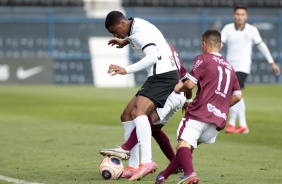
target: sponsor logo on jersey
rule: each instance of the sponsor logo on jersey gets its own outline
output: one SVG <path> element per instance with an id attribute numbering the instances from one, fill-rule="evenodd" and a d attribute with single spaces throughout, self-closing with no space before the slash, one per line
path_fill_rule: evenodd
<path id="1" fill-rule="evenodd" d="M 194 65 L 193 67 L 193 71 L 195 71 L 203 62 L 203 60 L 197 60 Z"/>
<path id="2" fill-rule="evenodd" d="M 208 111 L 213 113 L 215 115 L 224 119 L 225 121 L 227 118 L 227 117 L 225 113 L 223 113 L 218 109 L 214 106 L 212 104 L 208 103 L 207 106 Z"/>

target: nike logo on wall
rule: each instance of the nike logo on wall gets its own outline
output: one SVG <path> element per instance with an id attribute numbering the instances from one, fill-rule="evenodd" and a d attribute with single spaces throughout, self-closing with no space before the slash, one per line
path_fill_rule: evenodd
<path id="1" fill-rule="evenodd" d="M 43 66 L 38 66 L 28 69 L 25 70 L 23 67 L 19 67 L 16 74 L 18 79 L 23 80 L 33 76 L 34 75 L 35 75 L 43 71 Z"/>

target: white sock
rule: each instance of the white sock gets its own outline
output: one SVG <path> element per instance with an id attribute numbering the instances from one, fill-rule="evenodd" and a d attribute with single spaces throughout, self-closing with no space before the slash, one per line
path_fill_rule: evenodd
<path id="1" fill-rule="evenodd" d="M 122 123 L 124 130 L 124 141 L 126 142 L 128 139 L 132 131 L 135 127 L 135 125 L 133 121 L 124 121 L 126 122 L 122 122 Z"/>
<path id="2" fill-rule="evenodd" d="M 139 144 L 136 144 L 130 151 L 130 156 L 128 164 L 128 166 L 138 169 L 139 167 Z M 127 122 L 122 122 L 122 123 L 124 127 L 125 132 L 124 134 L 124 138 L 125 142 L 128 140 L 131 134 L 131 133 L 135 127 L 135 125 L 133 121 L 125 121 Z"/>
<path id="3" fill-rule="evenodd" d="M 132 131 L 135 127 L 135 125 L 133 121 L 125 121 L 127 122 L 122 122 L 122 123 L 124 127 L 125 133 L 124 134 L 124 138 L 125 142 L 128 140 Z"/>
<path id="4" fill-rule="evenodd" d="M 243 98 L 237 103 L 239 107 L 238 109 L 238 113 L 239 125 L 242 127 L 247 127 L 246 118 L 245 111 L 246 107 L 245 109 L 245 103 Z"/>
<path id="5" fill-rule="evenodd" d="M 137 144 L 131 149 L 130 154 L 130 156 L 128 164 L 128 166 L 138 169 L 139 167 L 139 144 Z"/>
<path id="6" fill-rule="evenodd" d="M 228 124 L 234 126 L 235 126 L 236 122 L 236 120 L 238 113 L 238 106 L 239 108 L 238 103 L 234 105 L 230 108 L 229 113 L 229 120 Z"/>
<path id="7" fill-rule="evenodd" d="M 151 129 L 149 121 L 147 116 L 146 115 L 143 115 L 139 116 L 133 120 L 135 124 L 138 141 L 140 145 L 141 149 L 141 163 L 144 164 L 152 162 L 152 158 L 151 141 Z"/>

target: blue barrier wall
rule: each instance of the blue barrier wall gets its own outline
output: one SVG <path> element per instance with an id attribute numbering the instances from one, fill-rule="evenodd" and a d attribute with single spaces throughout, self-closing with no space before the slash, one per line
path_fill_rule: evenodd
<path id="1" fill-rule="evenodd" d="M 82 7 L 52 8 L 35 7 L 37 8 L 2 7 L 0 10 L 0 57 L 45 57 L 50 56 L 54 58 L 54 82 L 60 84 L 93 84 L 93 76 L 91 68 L 88 40 L 90 37 L 111 36 L 104 28 L 104 19 L 98 19 L 88 18 Z M 208 28 L 215 28 L 221 30 L 226 23 L 232 22 L 232 17 L 233 9 L 229 8 L 132 8 L 126 8 L 127 17 L 131 16 L 143 18 L 155 24 L 163 33 L 168 40 L 175 46 L 188 70 L 191 69 L 192 62 L 194 57 L 201 52 L 201 34 Z M 249 10 L 249 23 L 253 24 L 257 26 L 264 40 L 268 46 L 275 60 L 281 65 L 282 61 L 282 14 L 280 9 L 264 8 L 254 8 Z M 254 47 L 253 58 L 252 73 L 248 78 L 248 83 L 271 83 L 282 82 L 282 76 L 275 77 L 265 59 L 258 50 Z M 135 78 L 137 83 L 143 83 L 146 77 L 145 71 L 135 73 Z M 134 62 L 139 60 L 134 54 L 130 52 L 130 58 Z M 225 55 L 225 49 L 223 49 L 221 54 Z"/>

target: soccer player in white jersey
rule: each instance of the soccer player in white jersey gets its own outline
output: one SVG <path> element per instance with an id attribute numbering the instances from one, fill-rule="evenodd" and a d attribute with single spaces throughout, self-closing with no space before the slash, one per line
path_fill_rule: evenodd
<path id="1" fill-rule="evenodd" d="M 275 63 L 266 45 L 263 41 L 261 37 L 257 28 L 245 22 L 248 18 L 247 9 L 245 6 L 238 6 L 234 8 L 234 15 L 233 13 L 234 23 L 226 24 L 221 33 L 222 46 L 227 46 L 227 58 L 228 62 L 232 65 L 235 71 L 239 81 L 242 90 L 247 77 L 250 73 L 251 69 L 251 62 L 252 46 L 255 45 L 261 52 L 267 60 L 269 64 L 271 64 L 273 70 L 276 75 L 280 75 L 280 69 Z M 249 129 L 247 125 L 245 111 L 245 103 L 243 99 L 239 102 L 230 109 L 230 116 L 229 120 L 228 125 L 225 131 L 227 133 L 248 133 Z M 235 129 L 236 120 L 237 116 L 239 121 L 239 126 Z"/>
<path id="2" fill-rule="evenodd" d="M 164 105 L 168 97 L 172 92 L 175 86 L 178 82 L 178 74 L 177 67 L 172 58 L 170 48 L 161 32 L 152 24 L 140 18 L 134 18 L 126 19 L 122 13 L 118 11 L 112 11 L 107 16 L 105 22 L 105 27 L 115 38 L 110 40 L 108 44 L 112 46 L 116 45 L 117 48 L 122 48 L 127 45 L 130 44 L 133 49 L 142 59 L 137 62 L 125 67 L 114 64 L 109 65 L 108 73 L 112 75 L 121 74 L 121 75 L 130 74 L 147 68 L 148 78 L 134 97 L 130 100 L 121 116 L 121 120 L 125 130 L 125 139 L 126 141 L 132 131 L 136 126 L 136 131 L 141 150 L 141 163 L 138 170 L 129 180 L 137 180 L 148 174 L 156 171 L 158 165 L 152 160 L 151 141 L 151 130 L 148 115 L 157 107 L 162 108 Z"/>
<path id="3" fill-rule="evenodd" d="M 174 158 L 175 154 L 168 137 L 162 129 L 162 127 L 168 123 L 168 122 L 177 111 L 182 108 L 182 112 L 186 112 L 188 107 L 192 101 L 192 92 L 189 92 L 184 95 L 183 93 L 179 94 L 172 92 L 169 96 L 163 108 L 157 108 L 150 114 L 148 118 L 150 122 L 152 131 L 152 135 L 158 144 L 162 151 L 169 161 L 170 161 Z M 124 170 L 121 178 L 131 178 L 137 171 L 139 167 L 139 147 L 136 132 L 136 128 L 134 128 L 131 133 L 128 139 L 120 147 L 107 149 L 103 149 L 98 152 L 104 156 L 113 156 L 118 157 L 124 160 L 130 159 L 129 160 L 128 164 Z M 185 68 L 182 64 L 181 60 L 178 54 L 174 48 L 171 44 L 169 44 L 172 54 L 175 63 L 178 69 L 179 75 L 179 80 L 184 83 L 187 79 L 187 72 Z M 174 173 L 176 174 L 182 172 L 182 168 L 180 168 Z"/>

